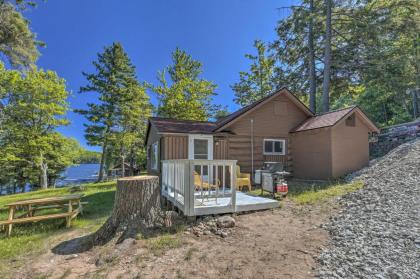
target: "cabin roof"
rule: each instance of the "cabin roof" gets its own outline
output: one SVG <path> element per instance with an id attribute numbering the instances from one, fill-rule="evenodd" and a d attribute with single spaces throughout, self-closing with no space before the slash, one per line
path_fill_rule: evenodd
<path id="1" fill-rule="evenodd" d="M 180 120 L 167 118 L 157 117 L 150 118 L 150 123 L 156 128 L 159 133 L 179 133 L 202 134 L 211 134 L 216 127 L 216 123 L 207 121 L 202 121 Z"/>

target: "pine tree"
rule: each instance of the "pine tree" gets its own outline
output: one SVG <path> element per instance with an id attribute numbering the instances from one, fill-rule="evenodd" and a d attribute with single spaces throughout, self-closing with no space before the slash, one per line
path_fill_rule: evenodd
<path id="1" fill-rule="evenodd" d="M 17 68 L 20 67 L 27 67 L 33 65 L 39 55 L 37 47 L 45 44 L 36 40 L 35 34 L 31 32 L 29 25 L 29 21 L 25 18 L 19 10 L 25 9 L 29 6 L 33 6 L 34 4 L 28 1 L 15 1 L 15 5 L 5 0 L 0 0 L 0 53 L 4 63 L 8 63 L 12 66 Z"/>
<path id="2" fill-rule="evenodd" d="M 152 91 L 156 93 L 159 103 L 157 110 L 159 116 L 178 119 L 199 120 L 207 120 L 221 107 L 212 104 L 212 98 L 215 94 L 216 85 L 212 82 L 201 78 L 202 71 L 202 64 L 184 51 L 177 47 L 172 54 L 172 60 L 173 64 L 169 66 L 162 71 L 158 72 L 158 86 L 151 86 Z M 168 75 L 170 79 L 169 83 L 166 78 Z"/>
<path id="3" fill-rule="evenodd" d="M 332 0 L 325 0 L 326 12 L 326 21 L 325 23 L 326 27 L 324 41 L 324 66 L 323 81 L 322 104 L 324 112 L 328 112 L 330 107 L 330 100 L 329 96 L 331 73 L 331 61 L 332 57 L 331 52 L 331 48 L 332 26 Z"/>
<path id="4" fill-rule="evenodd" d="M 122 132 L 131 131 L 137 131 L 128 122 L 127 118 L 136 119 L 135 122 L 141 122 L 143 126 L 145 121 L 143 120 L 150 116 L 150 105 L 143 85 L 140 84 L 137 79 L 134 66 L 120 43 L 114 43 L 110 46 L 105 48 L 103 52 L 98 54 L 97 61 L 93 62 L 97 72 L 91 74 L 83 73 L 89 84 L 80 88 L 80 92 L 96 92 L 99 94 L 98 103 L 88 103 L 88 109 L 81 109 L 77 111 L 86 117 L 89 122 L 86 126 L 85 132 L 85 136 L 89 144 L 102 147 L 100 166 L 98 177 L 98 181 L 102 181 L 104 177 L 105 164 L 107 163 L 107 155 L 112 154 L 112 148 L 115 148 L 117 139 Z"/>
<path id="5" fill-rule="evenodd" d="M 241 106 L 246 106 L 264 97 L 273 92 L 276 86 L 273 82 L 275 59 L 267 55 L 266 45 L 260 40 L 254 41 L 254 46 L 257 51 L 257 55 L 246 54 L 245 57 L 251 61 L 249 72 L 240 72 L 240 81 L 232 85 L 231 87 L 235 92 L 235 97 L 234 101 Z"/>

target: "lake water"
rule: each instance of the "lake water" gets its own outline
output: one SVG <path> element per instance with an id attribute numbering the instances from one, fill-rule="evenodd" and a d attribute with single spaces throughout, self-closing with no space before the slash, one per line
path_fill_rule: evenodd
<path id="1" fill-rule="evenodd" d="M 62 174 L 63 179 L 61 179 L 56 182 L 56 186 L 59 187 L 65 186 L 71 184 L 78 184 L 95 181 L 97 179 L 97 175 L 99 168 L 99 164 L 81 164 L 79 165 L 71 166 L 66 169 Z"/>
<path id="2" fill-rule="evenodd" d="M 99 164 L 82 164 L 69 167 L 62 173 L 62 178 L 56 181 L 56 187 L 64 187 L 70 185 L 76 185 L 84 183 L 94 182 L 97 178 L 97 174 L 99 169 Z M 20 188 L 15 188 L 8 186 L 0 186 L 0 195 L 13 194 L 13 193 L 28 192 L 34 188 L 30 185 L 25 185 L 24 189 Z"/>

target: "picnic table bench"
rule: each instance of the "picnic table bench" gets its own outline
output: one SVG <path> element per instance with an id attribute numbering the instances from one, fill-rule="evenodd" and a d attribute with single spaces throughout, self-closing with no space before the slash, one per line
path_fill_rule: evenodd
<path id="1" fill-rule="evenodd" d="M 76 217 L 80 213 L 82 213 L 82 207 L 85 202 L 81 202 L 82 194 L 73 194 L 64 196 L 25 200 L 11 203 L 6 205 L 9 209 L 8 220 L 0 221 L 0 227 L 7 225 L 7 235 L 10 236 L 11 234 L 13 224 L 26 223 L 54 219 L 66 218 L 66 227 L 71 227 L 71 220 Z M 66 212 L 34 216 L 37 210 L 48 209 L 53 209 L 55 208 L 60 208 L 67 209 Z M 22 208 L 27 210 L 23 215 L 16 218 L 15 217 L 16 210 Z"/>

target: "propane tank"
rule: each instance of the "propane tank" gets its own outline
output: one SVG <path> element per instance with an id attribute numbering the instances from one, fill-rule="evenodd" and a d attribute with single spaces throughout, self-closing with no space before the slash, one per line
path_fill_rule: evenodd
<path id="1" fill-rule="evenodd" d="M 284 197 L 287 196 L 288 191 L 288 187 L 287 182 L 283 180 L 283 181 L 278 182 L 276 186 L 276 192 L 280 194 Z"/>

